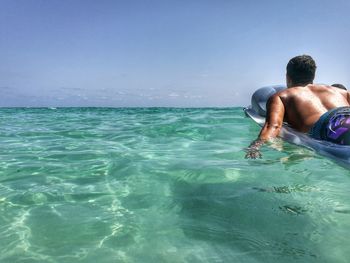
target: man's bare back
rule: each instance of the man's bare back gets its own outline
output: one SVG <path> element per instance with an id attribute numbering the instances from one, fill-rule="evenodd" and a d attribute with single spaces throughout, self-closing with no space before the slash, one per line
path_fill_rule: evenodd
<path id="1" fill-rule="evenodd" d="M 309 85 L 303 87 L 301 86 L 289 88 L 280 92 L 275 95 L 282 101 L 285 110 L 284 117 L 284 122 L 286 122 L 295 129 L 301 132 L 308 132 L 320 117 L 323 114 L 333 108 L 345 106 L 350 106 L 348 92 L 344 90 L 330 86 L 309 84 Z"/>

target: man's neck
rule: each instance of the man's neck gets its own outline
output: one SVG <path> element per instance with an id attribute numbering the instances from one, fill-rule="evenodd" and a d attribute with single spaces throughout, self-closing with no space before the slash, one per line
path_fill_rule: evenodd
<path id="1" fill-rule="evenodd" d="M 310 84 L 313 84 L 313 82 L 309 82 L 307 83 L 289 83 L 287 86 L 287 88 L 300 87 L 304 87 Z"/>

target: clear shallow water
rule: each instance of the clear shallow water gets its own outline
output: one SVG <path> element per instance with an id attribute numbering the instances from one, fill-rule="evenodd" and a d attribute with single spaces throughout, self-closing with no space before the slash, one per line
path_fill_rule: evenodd
<path id="1" fill-rule="evenodd" d="M 217 109 L 130 109 L 68 108 L 64 109 L 0 109 L 0 262 L 232 262 L 347 262 L 350 257 L 350 172 L 308 150 L 278 141 L 263 149 L 264 158 L 260 160 L 245 160 L 243 150 L 260 130 L 250 119 L 244 117 L 242 108 Z"/>

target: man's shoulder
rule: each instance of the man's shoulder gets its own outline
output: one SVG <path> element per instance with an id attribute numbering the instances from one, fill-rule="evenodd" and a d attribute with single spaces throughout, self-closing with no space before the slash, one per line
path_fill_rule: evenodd
<path id="1" fill-rule="evenodd" d="M 280 91 L 275 94 L 275 96 L 277 96 L 281 98 L 287 97 L 297 93 L 298 91 L 299 90 L 295 87 L 290 87 L 292 88 L 288 88 Z"/>
<path id="2" fill-rule="evenodd" d="M 327 89 L 331 88 L 332 89 L 333 87 L 329 85 L 323 84 L 310 84 L 306 86 L 307 88 L 312 89 Z"/>
<path id="3" fill-rule="evenodd" d="M 313 84 L 308 86 L 308 89 L 314 93 L 328 93 L 333 94 L 346 93 L 346 91 L 329 85 L 321 84 Z"/>
<path id="4" fill-rule="evenodd" d="M 304 87 L 292 87 L 285 89 L 273 95 L 279 98 L 285 106 L 289 104 L 292 101 L 298 100 L 303 97 L 305 96 L 305 91 Z"/>
<path id="5" fill-rule="evenodd" d="M 328 88 L 332 88 L 331 86 L 320 84 L 309 84 L 311 85 L 290 87 L 281 91 L 276 94 L 277 95 L 281 97 L 292 96 L 301 96 L 305 95 L 305 93 L 313 91 L 327 90 Z"/>

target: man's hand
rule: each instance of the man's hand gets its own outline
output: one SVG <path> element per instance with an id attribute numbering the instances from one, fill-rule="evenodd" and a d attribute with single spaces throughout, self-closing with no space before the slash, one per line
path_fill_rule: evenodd
<path id="1" fill-rule="evenodd" d="M 264 143 L 264 141 L 260 139 L 257 139 L 252 142 L 248 148 L 246 148 L 246 153 L 245 158 L 248 159 L 253 159 L 262 158 L 262 155 L 259 149 Z"/>
<path id="2" fill-rule="evenodd" d="M 258 150 L 260 149 L 252 148 L 248 148 L 247 147 L 246 152 L 245 158 L 248 159 L 259 159 L 257 158 L 261 159 L 262 157 L 262 155 L 260 151 Z"/>

